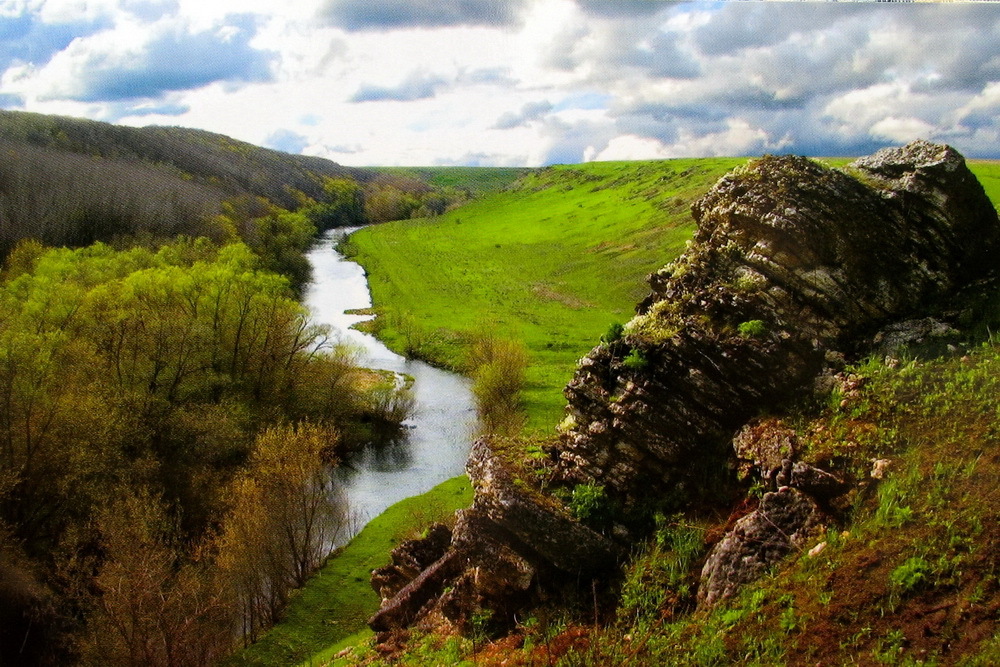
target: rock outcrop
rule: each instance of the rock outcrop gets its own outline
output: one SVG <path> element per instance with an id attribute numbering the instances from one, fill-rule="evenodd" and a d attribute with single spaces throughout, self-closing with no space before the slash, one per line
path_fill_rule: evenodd
<path id="1" fill-rule="evenodd" d="M 995 271 L 1000 230 L 996 212 L 959 154 L 947 146 L 917 142 L 902 148 L 882 151 L 837 171 L 801 157 L 764 157 L 726 176 L 692 208 L 699 228 L 687 251 L 677 261 L 650 277 L 652 291 L 619 339 L 604 342 L 586 355 L 565 392 L 568 399 L 566 430 L 551 454 L 547 478 L 567 488 L 579 483 L 600 486 L 624 516 L 638 515 L 669 497 L 692 497 L 706 476 L 728 470 L 740 458 L 744 474 L 755 468 L 770 487 L 756 511 L 740 520 L 708 556 L 699 597 L 704 605 L 726 596 L 805 543 L 826 521 L 825 502 L 847 489 L 840 479 L 795 460 L 795 434 L 779 423 L 749 420 L 816 386 L 819 374 L 844 386 L 845 401 L 859 380 L 831 372 L 849 356 L 871 350 L 877 331 L 888 345 L 920 338 L 948 338 L 936 318 L 951 307 L 958 292 Z M 639 537 L 642 523 L 610 526 L 615 541 L 575 521 L 555 500 L 542 494 L 484 439 L 475 444 L 467 468 L 476 490 L 474 505 L 460 514 L 450 539 L 408 546 L 394 556 L 394 566 L 377 572 L 375 586 L 387 600 L 370 623 L 378 631 L 446 621 L 464 630 L 476 610 L 490 609 L 495 620 L 508 621 L 542 589 L 599 576 L 613 565 L 630 537 Z M 885 328 L 908 319 L 926 324 Z"/>
<path id="2" fill-rule="evenodd" d="M 509 464 L 492 448 L 488 438 L 475 442 L 466 468 L 476 492 L 473 507 L 458 512 L 456 524 L 446 540 L 446 528 L 434 529 L 427 538 L 406 543 L 393 551 L 393 563 L 374 572 L 372 585 L 383 597 L 383 606 L 368 624 L 377 631 L 398 630 L 423 621 L 431 625 L 448 624 L 465 631 L 472 616 L 481 610 L 488 610 L 497 626 L 510 625 L 516 612 L 530 600 L 542 580 L 550 587 L 565 579 L 577 580 L 595 575 L 614 563 L 619 554 L 613 542 L 574 520 L 555 500 L 528 490 Z"/>
<path id="3" fill-rule="evenodd" d="M 692 209 L 699 229 L 685 254 L 649 279 L 653 290 L 619 340 L 600 345 L 586 356 L 566 390 L 570 428 L 556 450 L 560 475 L 567 483 L 597 483 L 628 508 L 669 493 L 691 495 L 706 471 L 730 456 L 730 438 L 747 420 L 803 392 L 830 362 L 865 350 L 876 332 L 890 323 L 940 313 L 960 290 L 995 270 L 1000 229 L 996 212 L 959 154 L 951 148 L 920 141 L 858 160 L 839 171 L 798 156 L 763 157 L 722 178 Z"/>
<path id="4" fill-rule="evenodd" d="M 793 551 L 802 549 L 809 540 L 819 534 L 824 527 L 825 515 L 813 498 L 799 490 L 789 487 L 783 487 L 777 491 L 764 494 L 757 510 L 740 519 L 733 528 L 711 552 L 703 568 L 698 593 L 699 605 L 710 605 L 737 592 L 741 586 L 758 578 Z"/>

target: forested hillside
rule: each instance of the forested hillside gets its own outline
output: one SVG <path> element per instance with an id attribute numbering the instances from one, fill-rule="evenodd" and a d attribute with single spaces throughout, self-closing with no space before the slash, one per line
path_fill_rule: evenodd
<path id="1" fill-rule="evenodd" d="M 501 187 L 517 175 L 517 170 L 482 170 L 475 173 L 457 168 L 411 171 L 346 168 L 324 159 L 277 152 L 204 131 L 169 127 L 130 128 L 79 119 L 0 110 L 0 244 L 0 257 L 5 256 L 21 238 L 34 238 L 46 244 L 79 247 L 97 241 L 113 242 L 121 237 L 155 240 L 181 235 L 206 237 L 218 241 L 243 240 L 264 258 L 268 268 L 286 274 L 298 288 L 309 278 L 300 254 L 317 232 L 333 227 L 439 214 L 467 201 L 485 189 Z"/>
<path id="2" fill-rule="evenodd" d="M 0 661 L 4 664 L 206 664 L 215 662 L 277 621 L 289 596 L 319 565 L 347 519 L 327 471 L 346 450 L 369 441 L 375 428 L 397 429 L 409 407 L 409 396 L 390 376 L 357 368 L 352 352 L 333 344 L 325 329 L 314 326 L 295 296 L 309 276 L 304 252 L 322 229 L 366 220 L 363 188 L 347 171 L 327 161 L 296 158 L 200 132 L 169 129 L 137 130 L 71 119 L 4 112 L 0 120 L 4 159 L 0 164 L 0 480 Z"/>

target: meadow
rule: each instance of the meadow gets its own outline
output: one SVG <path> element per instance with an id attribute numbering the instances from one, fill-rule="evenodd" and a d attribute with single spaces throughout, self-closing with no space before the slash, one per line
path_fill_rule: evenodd
<path id="1" fill-rule="evenodd" d="M 481 331 L 523 341 L 529 360 L 524 400 L 530 431 L 551 430 L 560 419 L 563 403 L 561 389 L 570 378 L 577 362 L 613 323 L 630 320 L 637 302 L 648 293 L 645 277 L 680 254 L 693 231 L 689 205 L 725 173 L 746 160 L 737 158 L 602 163 L 551 167 L 527 175 L 507 189 L 437 217 L 394 222 L 367 228 L 352 235 L 349 250 L 368 272 L 376 312 L 375 333 L 395 349 L 457 370 L 467 370 L 466 352 L 469 342 Z"/>

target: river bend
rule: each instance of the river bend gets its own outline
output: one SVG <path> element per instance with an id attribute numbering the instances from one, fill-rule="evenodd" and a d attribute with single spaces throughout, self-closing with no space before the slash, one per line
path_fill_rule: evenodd
<path id="1" fill-rule="evenodd" d="M 306 256 L 312 265 L 313 278 L 303 298 L 315 323 L 329 325 L 337 338 L 361 349 L 360 365 L 412 376 L 415 406 L 412 416 L 406 421 L 404 438 L 393 444 L 367 447 L 349 457 L 334 472 L 351 517 L 349 534 L 342 534 L 336 544 L 343 544 L 373 518 L 399 500 L 426 492 L 439 483 L 463 473 L 477 423 L 471 382 L 466 378 L 396 354 L 371 335 L 349 328 L 370 316 L 348 314 L 344 311 L 369 308 L 372 304 L 365 273 L 361 266 L 344 258 L 335 248 L 336 240 L 356 229 L 329 231 Z"/>

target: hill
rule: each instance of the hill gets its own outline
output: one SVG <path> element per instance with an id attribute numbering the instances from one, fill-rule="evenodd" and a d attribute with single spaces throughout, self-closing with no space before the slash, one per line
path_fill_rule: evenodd
<path id="1" fill-rule="evenodd" d="M 525 403 L 531 429 L 549 429 L 562 418 L 562 388 L 569 379 L 577 360 L 613 323 L 627 321 L 636 302 L 646 293 L 645 276 L 679 253 L 693 232 L 688 206 L 722 174 L 745 160 L 739 159 L 605 163 L 552 167 L 524 176 L 511 187 L 435 218 L 394 222 L 362 230 L 351 237 L 350 250 L 369 273 L 373 299 L 380 316 L 375 322 L 378 335 L 396 349 L 454 368 L 467 368 L 467 350 L 478 333 L 485 331 L 523 341 L 529 357 Z"/>
<path id="2" fill-rule="evenodd" d="M 500 440 L 478 442 L 469 469 L 478 493 L 473 508 L 460 516 L 451 545 L 412 585 L 396 592 L 377 617 L 379 653 L 357 651 L 354 658 L 380 664 L 380 653 L 408 664 L 846 664 L 994 664 L 998 654 L 994 489 L 998 426 L 996 396 L 996 290 L 977 281 L 995 269 L 996 214 L 971 176 L 940 166 L 956 159 L 943 148 L 917 144 L 901 152 L 928 162 L 911 173 L 893 154 L 871 156 L 847 176 L 792 159 L 763 160 L 721 181 L 697 207 L 703 228 L 683 260 L 658 273 L 637 317 L 584 358 L 568 393 L 574 418 L 561 439 L 534 449 Z M 725 442 L 749 415 L 735 442 L 743 482 L 703 474 L 721 459 L 701 444 L 715 421 L 737 424 L 719 431 Z M 890 311 L 905 316 L 934 311 L 951 323 L 916 321 L 880 332 L 874 341 L 898 341 L 868 357 L 862 352 Z M 756 582 L 736 594 L 713 583 L 727 557 L 748 565 Z M 658 472 L 661 456 L 674 488 L 653 493 L 636 479 Z M 786 387 L 800 386 L 814 362 L 834 368 L 792 401 Z M 996 164 L 971 165 L 996 206 Z M 534 582 L 557 593 L 528 610 L 522 606 Z M 597 567 L 596 585 L 579 590 L 558 577 L 562 569 L 578 582 Z M 451 562 L 492 563 L 489 577 L 479 567 L 473 580 Z M 618 579 L 600 552 L 624 556 Z M 435 586 L 444 586 L 439 598 L 416 609 L 409 600 L 426 600 Z M 837 347 L 864 359 L 844 368 Z M 468 639 L 440 634 L 440 628 L 460 629 Z M 659 507 L 650 525 L 634 521 Z M 431 251 L 413 242 L 415 255 Z M 417 629 L 400 632 L 417 618 Z"/>

